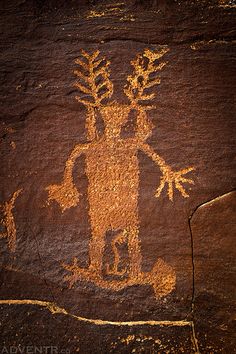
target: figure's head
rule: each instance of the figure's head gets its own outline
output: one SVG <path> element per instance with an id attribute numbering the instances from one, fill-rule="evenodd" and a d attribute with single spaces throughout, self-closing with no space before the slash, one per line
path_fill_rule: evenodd
<path id="1" fill-rule="evenodd" d="M 130 106 L 116 103 L 101 108 L 100 110 L 105 126 L 105 132 L 106 136 L 111 138 L 120 136 L 122 126 L 127 122 L 129 113 L 130 111 Z"/>

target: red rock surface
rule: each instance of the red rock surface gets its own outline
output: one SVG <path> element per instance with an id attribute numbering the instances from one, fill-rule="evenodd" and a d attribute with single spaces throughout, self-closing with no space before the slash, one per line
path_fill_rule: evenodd
<path id="1" fill-rule="evenodd" d="M 3 1 L 1 13 L 1 77 L 1 203 L 4 207 L 16 190 L 22 190 L 16 199 L 12 211 L 16 229 L 16 249 L 13 253 L 5 236 L 0 239 L 1 265 L 0 287 L 1 329 L 0 349 L 20 346 L 50 346 L 73 353 L 132 353 L 234 353 L 233 335 L 235 248 L 234 242 L 235 228 L 235 172 L 235 6 L 233 2 L 203 1 L 98 2 L 76 1 L 19 1 Z M 154 194 L 160 182 L 161 174 L 154 162 L 142 152 L 138 153 L 140 177 L 138 204 L 142 261 L 142 271 L 150 272 L 159 257 L 175 270 L 176 288 L 163 298 L 157 299 L 151 286 L 134 285 L 117 291 L 102 288 L 90 282 L 77 282 L 71 290 L 64 278 L 68 273 L 61 264 L 69 264 L 76 256 L 81 267 L 89 267 L 89 241 L 91 237 L 91 227 L 89 218 L 88 187 L 84 156 L 78 159 L 73 170 L 74 184 L 81 194 L 79 204 L 63 212 L 55 201 L 48 202 L 47 186 L 61 183 L 66 161 L 75 145 L 86 143 L 86 108 L 74 98 L 79 92 L 74 86 L 76 78 L 73 72 L 76 68 L 75 59 L 81 56 L 81 48 L 90 53 L 98 50 L 110 61 L 111 77 L 114 87 L 113 99 L 124 105 L 129 103 L 123 91 L 127 76 L 133 72 L 130 62 L 147 48 L 156 53 L 163 45 L 169 50 L 162 59 L 168 63 L 160 72 L 161 83 L 152 90 L 157 94 L 152 103 L 157 107 L 147 113 L 155 128 L 146 142 L 176 171 L 193 165 L 196 169 L 187 176 L 195 181 L 194 185 L 184 184 L 190 198 L 185 198 L 175 189 L 173 202 L 169 201 L 166 188 L 157 199 Z M 112 259 L 113 255 L 109 243 L 114 235 L 108 233 L 104 257 L 104 264 Z M 122 131 L 125 137 L 134 134 L 135 117 L 131 118 Z M 104 132 L 101 116 L 97 128 Z M 54 313 L 48 303 L 53 303 L 59 313 Z M 9 304 L 9 300 L 17 300 L 19 304 Z M 0 232 L 7 232 L 3 222 Z M 124 262 L 128 256 L 123 246 Z M 87 322 L 72 315 L 92 320 Z M 97 322 L 98 319 L 117 323 Z M 28 305 L 20 300 L 29 300 Z M 44 301 L 38 304 L 32 300 Z M 1 216 L 4 221 L 4 208 Z"/>

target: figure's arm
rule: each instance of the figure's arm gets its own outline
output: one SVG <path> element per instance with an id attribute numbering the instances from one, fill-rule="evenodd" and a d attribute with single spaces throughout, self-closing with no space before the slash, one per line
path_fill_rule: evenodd
<path id="1" fill-rule="evenodd" d="M 64 175 L 63 181 L 67 181 L 73 184 L 73 175 L 72 177 L 74 165 L 76 161 L 77 158 L 81 155 L 88 149 L 89 145 L 90 144 L 79 144 L 75 146 L 66 162 L 64 173 L 63 177 Z"/>
<path id="2" fill-rule="evenodd" d="M 77 205 L 79 201 L 80 194 L 74 185 L 73 180 L 73 170 L 76 159 L 89 148 L 89 144 L 85 144 L 81 145 L 78 143 L 72 151 L 66 163 L 63 176 L 63 180 L 61 184 L 57 185 L 50 185 L 45 189 L 49 192 L 48 201 L 53 200 L 58 201 L 63 213 L 66 209 Z"/>
<path id="3" fill-rule="evenodd" d="M 155 196 L 159 197 L 166 183 L 168 186 L 168 196 L 171 201 L 173 201 L 173 187 L 174 187 L 179 190 L 183 197 L 187 198 L 188 197 L 189 197 L 181 183 L 187 183 L 194 184 L 194 180 L 190 179 L 182 176 L 184 175 L 191 171 L 195 169 L 194 167 L 189 167 L 182 170 L 176 172 L 172 170 L 170 166 L 166 164 L 165 160 L 156 153 L 155 152 L 149 145 L 145 143 L 142 143 L 138 145 L 140 145 L 140 149 L 148 155 L 159 167 L 162 173 L 162 176 L 160 181 L 160 185 L 157 190 Z"/>

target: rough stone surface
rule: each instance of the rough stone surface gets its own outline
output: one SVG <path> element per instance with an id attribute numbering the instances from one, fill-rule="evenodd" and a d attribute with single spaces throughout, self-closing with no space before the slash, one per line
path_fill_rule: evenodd
<path id="1" fill-rule="evenodd" d="M 206 348 L 220 352 L 234 352 L 235 345 L 234 341 L 235 323 L 234 315 L 235 303 L 235 248 L 234 241 L 236 230 L 235 214 L 236 212 L 236 192 L 234 191 L 219 197 L 211 201 L 200 206 L 194 214 L 191 220 L 191 227 L 194 243 L 194 254 L 195 296 L 195 314 L 197 335 L 202 348 Z"/>
<path id="2" fill-rule="evenodd" d="M 5 237 L 0 238 L 0 300 L 19 300 L 19 304 L 1 304 L 1 344 L 6 346 L 49 345 L 74 352 L 89 353 L 192 353 L 233 353 L 233 302 L 235 287 L 233 281 L 235 262 L 233 237 L 235 233 L 235 162 L 235 6 L 232 1 L 157 1 L 143 2 L 35 1 L 3 1 L 0 20 L 1 34 L 0 76 L 1 104 L 0 140 L 1 166 L 1 205 L 9 201 L 15 191 L 22 190 L 15 201 L 13 212 L 16 228 L 16 250 L 12 253 Z M 157 106 L 147 114 L 155 126 L 147 142 L 176 171 L 193 165 L 196 169 L 189 174 L 194 181 L 194 185 L 185 185 L 190 197 L 186 199 L 175 189 L 173 203 L 168 198 L 166 188 L 158 199 L 154 196 L 161 179 L 160 170 L 143 152 L 139 153 L 140 184 L 138 206 L 143 271 L 149 272 L 159 257 L 176 271 L 176 288 L 166 297 L 159 299 L 155 297 L 152 287 L 137 285 L 118 291 L 103 289 L 89 282 L 77 282 L 71 290 L 64 278 L 67 273 L 61 263 L 70 263 L 75 256 L 81 267 L 89 267 L 89 243 L 91 232 L 88 210 L 88 181 L 85 171 L 85 160 L 83 156 L 76 161 L 73 173 L 75 186 L 82 194 L 78 205 L 63 212 L 55 201 L 48 203 L 47 186 L 61 182 L 66 161 L 75 145 L 86 142 L 86 111 L 84 106 L 75 100 L 78 91 L 75 87 L 75 59 L 79 57 L 81 49 L 91 53 L 98 49 L 111 63 L 111 79 L 114 85 L 114 98 L 121 104 L 129 104 L 123 90 L 127 76 L 133 72 L 130 61 L 147 48 L 155 52 L 165 45 L 170 49 L 162 59 L 168 63 L 160 72 L 161 84 L 152 90 L 157 94 L 152 103 Z M 64 314 L 53 314 L 44 306 L 20 303 L 20 300 L 38 300 L 51 303 L 65 310 Z M 172 326 L 154 325 L 132 326 L 133 321 L 170 321 Z M 80 316 L 87 319 L 120 322 L 119 326 L 85 322 L 70 316 Z M 132 135 L 134 124 L 130 119 L 122 134 Z M 106 261 L 114 257 L 107 242 Z M 173 325 L 187 320 L 188 325 Z M 122 325 L 121 321 L 128 321 L 130 326 Z M 101 121 L 97 128 L 102 132 Z M 3 224 L 0 233 L 5 232 Z"/>

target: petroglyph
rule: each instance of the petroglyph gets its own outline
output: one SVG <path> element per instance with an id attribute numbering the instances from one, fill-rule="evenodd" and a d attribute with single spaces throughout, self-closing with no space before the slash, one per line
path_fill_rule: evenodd
<path id="1" fill-rule="evenodd" d="M 181 183 L 195 184 L 192 179 L 184 176 L 195 168 L 189 167 L 176 172 L 145 142 L 152 132 L 153 125 L 148 117 L 147 112 L 156 107 L 150 104 L 156 94 L 149 90 L 160 83 L 160 79 L 156 74 L 165 67 L 166 62 L 159 62 L 160 58 L 167 53 L 168 48 L 164 47 L 156 52 L 146 49 L 132 62 L 133 72 L 127 79 L 127 83 L 124 88 L 124 92 L 130 104 L 122 104 L 110 100 L 113 93 L 113 85 L 110 79 L 109 62 L 104 58 L 100 58 L 99 51 L 89 54 L 82 50 L 82 58 L 75 61 L 80 67 L 75 72 L 79 80 L 75 85 L 80 91 L 80 95 L 75 98 L 87 108 L 86 126 L 88 143 L 82 144 L 76 144 L 66 163 L 62 184 L 47 186 L 49 201 L 55 200 L 60 206 L 63 212 L 69 208 L 74 207 L 78 204 L 80 195 L 73 182 L 73 170 L 76 159 L 84 153 L 86 160 L 86 174 L 88 178 L 88 191 L 89 213 L 92 233 L 89 246 L 90 265 L 88 269 L 80 267 L 76 257 L 71 265 L 63 264 L 64 268 L 70 272 L 66 277 L 71 287 L 76 281 L 83 280 L 90 281 L 101 287 L 116 291 L 132 285 L 152 285 L 157 298 L 167 295 L 174 289 L 176 280 L 175 270 L 161 259 L 157 260 L 151 272 L 147 273 L 142 272 L 142 257 L 139 236 L 139 220 L 138 205 L 140 174 L 138 156 L 138 152 L 142 151 L 156 163 L 162 175 L 155 195 L 158 199 L 166 186 L 169 200 L 173 201 L 175 187 L 185 199 L 189 196 Z M 110 231 L 116 232 L 111 243 L 114 258 L 106 266 L 106 273 L 117 277 L 111 280 L 105 280 L 103 276 L 103 259 L 106 242 L 106 234 Z M 128 120 L 131 112 L 136 112 L 136 124 L 134 137 L 122 138 L 121 133 L 122 128 Z M 127 266 L 121 269 L 118 246 L 126 243 L 128 250 L 129 260 Z M 99 113 L 104 121 L 104 132 L 99 134 L 96 127 L 96 120 Z"/>
<path id="2" fill-rule="evenodd" d="M 8 247 L 11 252 L 14 252 L 16 247 L 16 227 L 13 212 L 14 207 L 16 198 L 18 197 L 22 190 L 23 189 L 20 189 L 13 193 L 13 194 L 10 200 L 6 202 L 2 205 L 0 207 L 2 209 L 3 213 L 3 217 L 1 220 L 1 224 L 5 229 L 6 230 L 0 233 L 0 238 L 6 238 L 8 242 Z"/>

